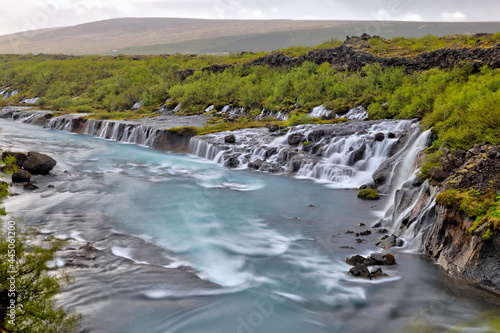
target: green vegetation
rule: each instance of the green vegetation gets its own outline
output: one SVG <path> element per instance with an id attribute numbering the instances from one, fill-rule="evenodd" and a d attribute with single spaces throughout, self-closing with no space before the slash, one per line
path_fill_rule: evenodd
<path id="1" fill-rule="evenodd" d="M 357 197 L 361 199 L 372 200 L 376 200 L 380 199 L 380 197 L 377 191 L 373 189 L 363 189 L 358 192 Z"/>
<path id="2" fill-rule="evenodd" d="M 15 309 L 9 310 L 8 314 L 0 325 L 0 331 L 13 332 L 76 332 L 79 316 L 75 314 L 68 314 L 62 309 L 55 306 L 55 295 L 60 292 L 63 285 L 70 282 L 69 275 L 59 271 L 56 275 L 51 274 L 47 266 L 50 261 L 54 260 L 56 252 L 61 247 L 62 243 L 56 240 L 46 241 L 38 245 L 34 238 L 34 231 L 22 225 L 20 221 L 1 221 L 3 225 L 0 232 L 0 289 L 7 289 L 9 299 L 16 299 Z M 0 204 L 8 195 L 8 183 L 0 182 Z M 0 207 L 1 215 L 6 215 L 5 208 Z M 8 165 L 13 165 L 15 159 L 6 161 Z M 10 290 L 15 291 L 16 295 Z"/>
<path id="3" fill-rule="evenodd" d="M 472 234 L 479 230 L 486 229 L 482 237 L 485 240 L 490 239 L 494 232 L 500 231 L 500 193 L 496 193 L 491 190 L 484 194 L 478 191 L 472 190 L 448 190 L 436 196 L 436 203 L 452 207 L 466 214 L 470 217 L 476 219 L 469 231 Z"/>

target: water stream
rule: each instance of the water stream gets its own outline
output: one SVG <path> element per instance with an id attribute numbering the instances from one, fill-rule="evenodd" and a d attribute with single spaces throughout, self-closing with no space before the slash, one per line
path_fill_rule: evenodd
<path id="1" fill-rule="evenodd" d="M 367 254 L 380 250 L 373 245 L 378 236 L 367 236 L 363 243 L 354 243 L 354 236 L 345 234 L 346 230 L 362 231 L 383 215 L 388 200 L 384 199 L 376 203 L 357 200 L 355 190 L 331 188 L 307 179 L 297 179 L 248 170 L 229 170 L 218 164 L 190 155 L 159 152 L 140 146 L 100 139 L 89 135 L 59 132 L 1 119 L 0 145 L 3 149 L 12 148 L 19 151 L 36 151 L 53 156 L 59 162 L 49 176 L 34 176 L 40 189 L 30 192 L 17 185 L 12 189 L 21 195 L 9 198 L 5 208 L 29 224 L 37 226 L 41 233 L 82 243 L 89 242 L 99 251 L 76 268 L 67 263 L 63 252 L 57 264 L 66 267 L 76 280 L 60 296 L 58 302 L 67 309 L 81 311 L 84 332 L 235 332 L 239 333 L 266 332 L 400 332 L 411 322 L 425 322 L 429 326 L 444 330 L 498 304 L 498 300 L 446 277 L 441 269 L 421 254 L 396 253 L 398 265 L 384 269 L 389 277 L 371 281 L 352 277 L 343 259 L 356 253 Z M 113 131 L 104 137 L 113 138 Z"/>

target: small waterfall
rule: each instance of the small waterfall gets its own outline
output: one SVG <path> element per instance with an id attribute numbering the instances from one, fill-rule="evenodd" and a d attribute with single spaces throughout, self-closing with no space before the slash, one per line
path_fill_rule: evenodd
<path id="1" fill-rule="evenodd" d="M 189 143 L 189 147 L 188 151 L 192 154 L 215 162 L 220 164 L 221 153 L 223 153 L 223 150 L 220 150 L 217 146 L 197 137 L 193 137 Z"/>
<path id="2" fill-rule="evenodd" d="M 324 116 L 328 116 L 327 117 L 331 116 L 332 112 L 332 110 L 330 110 L 326 109 L 323 105 L 319 105 L 321 106 L 314 107 L 311 111 L 309 115 L 314 118 L 320 118 Z"/>
<path id="3" fill-rule="evenodd" d="M 392 164 L 392 168 L 388 173 L 388 178 L 391 181 L 385 185 L 390 187 L 390 193 L 389 204 L 386 210 L 385 218 L 380 221 L 382 225 L 389 228 L 392 233 L 399 235 L 404 241 L 404 246 L 406 250 L 419 252 L 424 250 L 424 240 L 426 232 L 434 216 L 435 197 L 437 193 L 437 189 L 430 186 L 427 181 L 420 186 L 413 186 L 413 180 L 418 169 L 416 162 L 419 156 L 428 145 L 430 134 L 430 129 L 421 134 L 413 133 L 412 137 L 419 135 L 415 140 L 409 140 L 407 145 L 404 146 L 400 154 L 397 154 L 388 162 Z"/>
<path id="4" fill-rule="evenodd" d="M 345 118 L 351 120 L 362 120 L 367 119 L 369 115 L 368 114 L 367 110 L 362 106 L 358 106 L 358 107 L 351 109 L 350 109 L 348 113 L 342 116 L 337 115 L 336 117 L 339 118 Z"/>

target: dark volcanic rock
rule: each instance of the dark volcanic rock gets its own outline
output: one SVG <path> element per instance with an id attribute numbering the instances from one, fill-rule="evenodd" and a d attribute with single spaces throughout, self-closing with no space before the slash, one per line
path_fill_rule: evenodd
<path id="1" fill-rule="evenodd" d="M 383 133 L 378 133 L 376 134 L 375 135 L 375 141 L 382 141 L 386 138 L 385 137 Z"/>
<path id="2" fill-rule="evenodd" d="M 21 152 L 16 152 L 4 151 L 6 152 L 2 152 L 2 161 L 5 162 L 7 157 L 12 156 L 15 158 L 16 165 L 20 167 L 22 167 L 28 158 L 27 155 Z"/>
<path id="3" fill-rule="evenodd" d="M 367 147 L 365 143 L 363 143 L 360 148 L 359 148 L 352 153 L 351 154 L 349 158 L 349 163 L 350 165 L 354 165 L 357 162 L 363 159 L 365 154 L 366 150 Z"/>
<path id="4" fill-rule="evenodd" d="M 35 190 L 39 188 L 39 187 L 30 182 L 23 184 L 23 188 L 26 190 Z"/>
<path id="5" fill-rule="evenodd" d="M 370 272 L 370 279 L 375 278 L 381 277 L 385 277 L 388 276 L 387 274 L 383 272 L 381 268 L 378 268 Z"/>
<path id="6" fill-rule="evenodd" d="M 449 177 L 449 174 L 445 171 L 442 169 L 438 167 L 431 167 L 429 171 L 429 174 L 433 180 L 440 182 L 444 181 L 445 179 Z"/>
<path id="7" fill-rule="evenodd" d="M 236 141 L 236 139 L 234 135 L 233 134 L 229 134 L 231 135 L 228 135 L 224 137 L 224 141 L 227 143 L 235 143 Z"/>
<path id="8" fill-rule="evenodd" d="M 361 264 L 365 262 L 365 257 L 359 255 L 355 255 L 350 258 L 345 258 L 345 262 L 351 265 L 355 266 L 359 264 Z"/>
<path id="9" fill-rule="evenodd" d="M 12 174 L 12 182 L 15 183 L 19 183 L 28 182 L 30 181 L 31 175 L 28 171 L 20 169 L 18 170 Z"/>
<path id="10" fill-rule="evenodd" d="M 54 159 L 47 155 L 33 152 L 29 152 L 27 160 L 23 165 L 24 169 L 32 174 L 46 175 L 54 168 L 57 163 Z"/>
<path id="11" fill-rule="evenodd" d="M 349 270 L 350 273 L 355 276 L 360 277 L 369 277 L 370 275 L 370 271 L 369 271 L 367 266 L 363 264 L 357 264 Z"/>
<path id="12" fill-rule="evenodd" d="M 381 262 L 382 260 L 383 265 L 395 265 L 396 263 L 396 261 L 393 255 L 391 254 L 387 254 L 383 256 Z"/>
<path id="13" fill-rule="evenodd" d="M 279 126 L 277 125 L 270 124 L 266 124 L 266 128 L 270 129 L 269 130 L 269 132 L 275 132 L 279 130 Z"/>
<path id="14" fill-rule="evenodd" d="M 393 233 L 393 235 L 386 237 L 384 237 L 379 241 L 375 244 L 378 246 L 385 249 L 396 246 L 397 237 Z"/>
<path id="15" fill-rule="evenodd" d="M 485 192 L 488 188 L 492 188 L 495 191 L 500 191 L 500 146 L 483 146 L 484 153 L 480 152 L 482 148 L 478 146 L 475 148 L 477 149 L 480 153 L 476 154 L 467 153 L 467 159 L 464 158 L 465 152 L 463 151 L 455 152 L 454 155 L 457 160 L 464 160 L 463 164 L 458 168 L 454 170 L 448 180 L 451 185 L 447 184 L 445 188 L 450 187 L 461 189 L 473 188 L 482 192 Z"/>
<path id="16" fill-rule="evenodd" d="M 288 136 L 288 144 L 292 146 L 295 146 L 303 142 L 305 142 L 305 136 L 301 133 L 293 133 Z"/>

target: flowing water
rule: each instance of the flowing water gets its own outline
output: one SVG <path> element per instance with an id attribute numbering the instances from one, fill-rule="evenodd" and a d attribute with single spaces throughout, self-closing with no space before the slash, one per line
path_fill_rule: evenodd
<path id="1" fill-rule="evenodd" d="M 361 223 L 368 225 L 381 217 L 387 202 L 367 202 L 356 199 L 356 190 L 333 189 L 306 179 L 297 179 L 246 170 L 228 170 L 217 164 L 188 155 L 158 152 L 144 147 L 95 138 L 91 136 L 54 131 L 0 119 L 0 146 L 21 151 L 36 151 L 54 156 L 58 163 L 50 175 L 33 177 L 40 189 L 27 193 L 18 185 L 12 189 L 21 195 L 8 198 L 6 209 L 38 228 L 42 234 L 91 243 L 98 251 L 77 268 L 69 265 L 64 251 L 53 266 L 66 266 L 76 280 L 59 296 L 59 304 L 83 314 L 82 324 L 85 332 L 238 332 L 400 332 L 409 323 L 444 329 L 498 305 L 498 301 L 461 283 L 447 279 L 440 268 L 421 254 L 396 253 L 398 265 L 384 269 L 389 277 L 371 281 L 352 277 L 343 259 L 356 253 L 367 254 L 378 250 L 372 245 L 376 238 L 366 237 L 365 243 L 354 243 L 354 236 L 345 234 L 346 230 L 362 231 Z"/>

